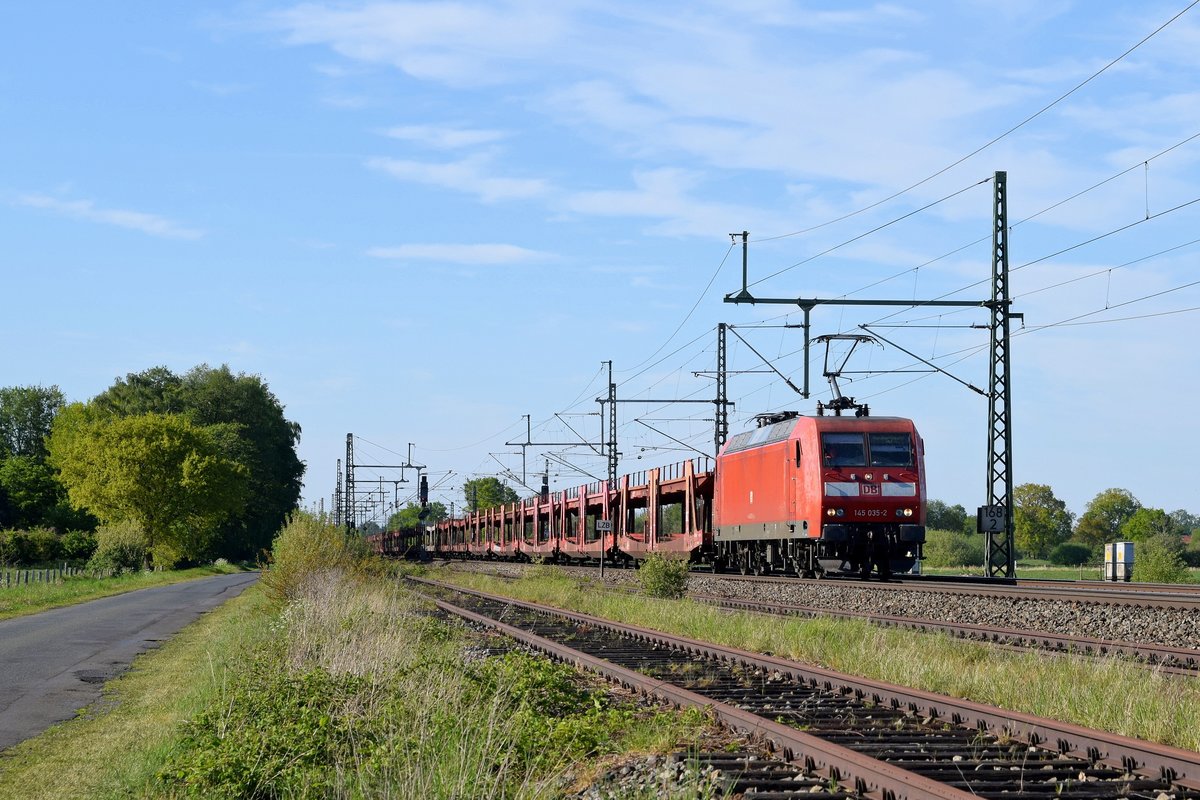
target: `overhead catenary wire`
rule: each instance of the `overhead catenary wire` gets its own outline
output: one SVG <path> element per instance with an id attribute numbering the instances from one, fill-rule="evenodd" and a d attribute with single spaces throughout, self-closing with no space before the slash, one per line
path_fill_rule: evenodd
<path id="1" fill-rule="evenodd" d="M 913 190 L 938 177 L 1002 140 L 1044 114 L 1074 94 L 1130 55 L 1197 5 L 1200 0 L 1193 0 L 1182 9 L 1122 53 L 1070 89 L 1046 105 L 980 146 L 930 175 L 896 192 L 857 210 L 816 225 L 788 233 L 756 238 L 756 243 L 805 234 L 854 217 L 876 208 Z"/>

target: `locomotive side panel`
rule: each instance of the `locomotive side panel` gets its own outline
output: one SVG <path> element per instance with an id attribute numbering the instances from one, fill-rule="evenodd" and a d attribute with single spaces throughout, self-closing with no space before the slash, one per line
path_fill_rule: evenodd
<path id="1" fill-rule="evenodd" d="M 714 520 L 714 541 L 719 542 L 765 539 L 782 539 L 806 535 L 807 523 L 797 520 L 797 472 L 796 445 L 792 437 L 796 424 L 794 419 L 734 436 L 718 458 L 716 473 Z"/>

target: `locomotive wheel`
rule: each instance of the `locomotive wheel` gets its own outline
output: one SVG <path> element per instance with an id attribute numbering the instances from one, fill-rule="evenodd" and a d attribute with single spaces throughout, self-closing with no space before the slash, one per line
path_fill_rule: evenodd
<path id="1" fill-rule="evenodd" d="M 748 548 L 741 550 L 738 554 L 738 559 L 739 573 L 742 575 L 746 575 L 750 574 L 750 566 L 751 556 Z"/>

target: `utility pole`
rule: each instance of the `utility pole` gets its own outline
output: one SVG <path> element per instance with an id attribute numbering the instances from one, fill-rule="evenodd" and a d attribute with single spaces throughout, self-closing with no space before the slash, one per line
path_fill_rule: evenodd
<path id="1" fill-rule="evenodd" d="M 333 501 L 334 515 L 334 526 L 341 527 L 344 523 L 343 490 L 342 482 L 343 484 L 342 460 L 337 458 L 337 470 Z"/>
<path id="2" fill-rule="evenodd" d="M 610 516 L 610 530 L 615 531 L 617 527 L 612 524 L 611 513 L 613 507 L 612 498 L 617 486 L 618 457 L 617 444 L 617 418 L 616 385 L 613 379 L 613 363 L 611 359 L 607 361 L 608 371 L 608 440 L 607 444 L 608 464 L 607 478 Z M 603 579 L 605 569 L 606 549 L 608 532 L 601 532 L 601 549 L 600 572 Z"/>
<path id="3" fill-rule="evenodd" d="M 986 533 L 988 543 L 985 567 L 988 576 L 1015 577 L 1014 494 L 1012 463 L 1010 320 L 1009 272 L 1006 172 L 996 171 L 993 188 L 992 288 L 990 336 L 991 354 L 989 385 L 987 491 L 988 505 L 1004 508 L 1004 531 Z"/>
<path id="4" fill-rule="evenodd" d="M 344 520 L 347 531 L 351 531 L 357 529 L 356 518 L 356 501 L 354 451 L 353 434 L 349 432 L 346 436 L 346 463 L 344 500 L 345 506 Z"/>
<path id="5" fill-rule="evenodd" d="M 714 458 L 718 455 L 728 436 L 729 429 L 728 412 L 727 379 L 726 323 L 718 323 L 718 338 L 716 376 L 716 390 L 714 440 Z"/>

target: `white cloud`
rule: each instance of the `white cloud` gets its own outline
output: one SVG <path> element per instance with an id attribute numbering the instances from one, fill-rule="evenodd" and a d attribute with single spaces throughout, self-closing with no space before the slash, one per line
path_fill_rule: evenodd
<path id="1" fill-rule="evenodd" d="M 17 201 L 21 205 L 44 209 L 67 216 L 139 231 L 153 236 L 193 240 L 201 238 L 205 233 L 201 230 L 185 227 L 161 216 L 132 210 L 98 208 L 91 200 L 62 200 L 45 195 L 24 195 Z"/>
<path id="2" fill-rule="evenodd" d="M 426 3 L 372 3 L 354 7 L 307 3 L 268 16 L 269 23 L 286 31 L 291 44 L 325 44 L 347 58 L 360 61 L 389 64 L 417 78 L 439 80 L 455 85 L 492 84 L 506 80 L 504 64 L 533 59 L 542 53 L 546 45 L 562 37 L 562 21 L 551 4 L 537 3 L 471 4 L 459 2 L 430 2 Z"/>
<path id="3" fill-rule="evenodd" d="M 377 258 L 416 261 L 431 261 L 474 265 L 515 264 L 544 261 L 553 258 L 552 254 L 508 244 L 494 243 L 477 244 L 411 244 L 387 247 L 376 247 L 368 250 L 367 255 Z"/>
<path id="4" fill-rule="evenodd" d="M 189 85 L 198 90 L 219 97 L 226 97 L 244 93 L 249 91 L 254 87 L 250 84 L 244 83 L 216 83 L 197 81 L 191 81 Z"/>
<path id="5" fill-rule="evenodd" d="M 453 149 L 491 143 L 506 136 L 503 132 L 494 130 L 474 129 L 427 125 L 396 126 L 386 131 L 386 135 L 393 138 L 417 143 L 440 149 Z"/>
<path id="6" fill-rule="evenodd" d="M 701 200 L 695 197 L 702 177 L 699 173 L 673 168 L 635 171 L 633 189 L 588 191 L 574 193 L 564 199 L 566 208 L 576 213 L 612 217 L 641 217 L 662 220 L 651 229 L 657 234 L 672 236 L 696 235 L 710 237 L 722 234 L 732 225 L 743 225 L 751 229 L 781 229 L 788 224 L 787 218 L 753 208 Z"/>
<path id="7" fill-rule="evenodd" d="M 551 189 L 546 182 L 540 179 L 498 177 L 486 174 L 491 158 L 485 156 L 472 156 L 459 161 L 435 163 L 385 158 L 375 158 L 368 161 L 367 166 L 387 174 L 397 179 L 460 191 L 475 195 L 485 202 L 493 202 L 498 200 L 531 198 L 544 195 Z"/>

